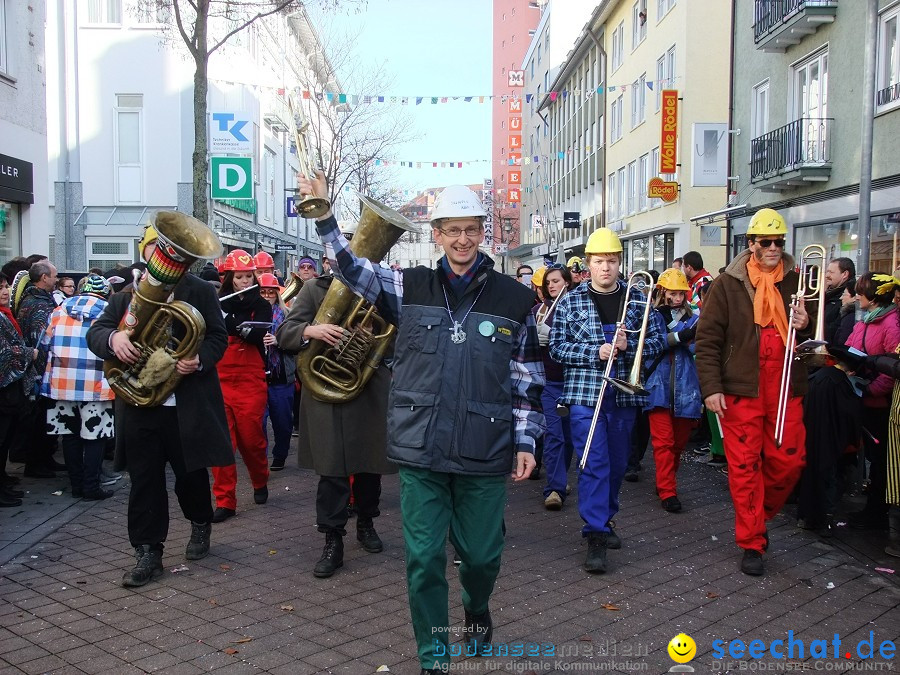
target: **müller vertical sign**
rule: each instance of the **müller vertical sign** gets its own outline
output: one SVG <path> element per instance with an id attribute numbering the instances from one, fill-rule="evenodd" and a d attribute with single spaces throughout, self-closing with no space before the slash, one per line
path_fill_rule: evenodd
<path id="1" fill-rule="evenodd" d="M 661 94 L 662 101 L 660 154 L 660 162 L 659 173 L 664 174 L 675 173 L 677 169 L 677 133 L 678 111 L 678 90 L 663 90 Z"/>

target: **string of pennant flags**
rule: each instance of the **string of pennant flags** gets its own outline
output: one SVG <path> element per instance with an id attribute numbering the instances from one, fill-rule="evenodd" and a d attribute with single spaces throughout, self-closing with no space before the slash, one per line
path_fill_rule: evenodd
<path id="1" fill-rule="evenodd" d="M 462 168 L 466 166 L 477 164 L 489 164 L 507 166 L 525 166 L 547 162 L 553 159 L 564 159 L 569 154 L 576 154 L 581 150 L 577 148 L 569 151 L 561 151 L 548 155 L 538 155 L 502 160 L 481 159 L 457 161 L 414 161 L 376 158 L 369 160 L 370 164 L 377 166 L 398 166 L 402 168 L 414 168 L 418 169 L 437 168 Z M 592 151 L 592 146 L 585 146 L 585 152 L 589 155 Z"/>

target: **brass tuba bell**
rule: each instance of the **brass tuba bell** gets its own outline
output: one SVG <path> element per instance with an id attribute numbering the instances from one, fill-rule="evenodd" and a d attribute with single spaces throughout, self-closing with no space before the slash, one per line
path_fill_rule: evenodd
<path id="1" fill-rule="evenodd" d="M 104 372 L 111 387 L 119 398 L 134 406 L 149 407 L 160 405 L 171 395 L 182 377 L 175 369 L 176 361 L 195 357 L 205 333 L 205 321 L 197 309 L 184 301 L 167 302 L 172 290 L 196 260 L 216 258 L 224 249 L 215 233 L 201 221 L 179 212 L 159 211 L 150 220 L 158 235 L 157 247 L 147 264 L 147 273 L 138 281 L 139 272 L 135 272 L 135 284 L 132 299 L 118 329 L 125 332 L 141 354 L 136 364 L 128 365 L 115 358 L 104 361 Z M 183 329 L 176 330 L 176 321 Z"/>
<path id="2" fill-rule="evenodd" d="M 375 372 L 391 345 L 396 328 L 379 316 L 372 305 L 356 295 L 341 281 L 334 278 L 312 323 L 317 324 L 329 323 L 342 326 L 345 338 L 334 346 L 315 339 L 297 356 L 297 371 L 305 389 L 317 400 L 330 403 L 345 403 L 357 397 Z M 418 232 L 418 228 L 404 216 L 375 200 L 358 194 L 363 206 L 358 226 L 350 244 L 352 252 L 375 263 L 379 263 L 405 232 Z"/>

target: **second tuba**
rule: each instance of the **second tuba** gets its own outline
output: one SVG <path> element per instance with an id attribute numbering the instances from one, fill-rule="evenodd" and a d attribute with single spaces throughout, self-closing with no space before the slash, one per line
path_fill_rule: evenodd
<path id="1" fill-rule="evenodd" d="M 376 371 L 392 343 L 396 328 L 379 316 L 372 305 L 358 296 L 340 280 L 334 278 L 312 323 L 317 324 L 329 323 L 341 326 L 344 330 L 344 338 L 335 347 L 315 339 L 297 356 L 297 372 L 305 389 L 317 400 L 329 403 L 345 403 L 356 398 Z M 418 232 L 418 228 L 404 216 L 374 199 L 359 195 L 363 207 L 358 226 L 349 245 L 354 254 L 376 263 L 380 262 L 405 232 Z"/>
<path id="2" fill-rule="evenodd" d="M 196 260 L 216 258 L 224 248 L 215 233 L 201 221 L 179 212 L 159 211 L 150 223 L 158 233 L 157 247 L 147 264 L 147 273 L 138 281 L 136 276 L 132 299 L 117 329 L 126 333 L 141 353 L 137 363 L 128 365 L 115 358 L 104 361 L 104 374 L 117 397 L 136 407 L 152 407 L 162 404 L 173 392 L 181 378 L 175 368 L 176 361 L 196 355 L 205 334 L 206 324 L 200 312 L 190 304 L 177 300 L 168 302 L 173 289 Z M 175 330 L 176 322 L 182 329 Z"/>

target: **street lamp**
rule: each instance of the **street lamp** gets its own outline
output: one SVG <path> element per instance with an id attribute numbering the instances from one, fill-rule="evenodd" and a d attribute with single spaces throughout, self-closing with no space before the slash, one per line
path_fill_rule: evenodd
<path id="1" fill-rule="evenodd" d="M 510 234 L 513 228 L 511 218 L 503 218 L 502 220 L 503 224 L 501 230 L 501 237 L 502 269 L 502 273 L 506 275 L 506 270 L 508 255 L 508 244 L 510 240 Z"/>

